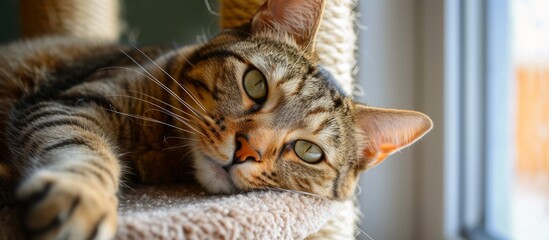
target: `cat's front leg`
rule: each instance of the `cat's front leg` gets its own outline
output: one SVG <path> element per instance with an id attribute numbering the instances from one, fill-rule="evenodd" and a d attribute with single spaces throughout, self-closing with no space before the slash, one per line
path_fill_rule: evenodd
<path id="1" fill-rule="evenodd" d="M 23 228 L 31 239 L 111 239 L 116 232 L 118 199 L 116 195 L 118 191 L 120 167 L 117 157 L 109 140 L 106 126 L 111 124 L 102 120 L 100 112 L 88 112 L 84 109 L 72 109 L 56 104 L 45 106 L 40 110 L 23 115 L 22 119 L 15 121 L 11 139 L 14 156 L 21 164 L 24 177 L 16 191 L 16 195 L 20 209 L 20 216 Z"/>
<path id="2" fill-rule="evenodd" d="M 104 186 L 85 176 L 86 166 L 80 166 L 63 169 L 45 169 L 36 171 L 31 177 L 24 181 L 17 191 L 17 196 L 20 206 L 22 224 L 29 238 L 34 239 L 109 239 L 113 237 L 116 231 L 117 221 L 117 209 L 118 199 L 114 193 L 101 190 Z"/>

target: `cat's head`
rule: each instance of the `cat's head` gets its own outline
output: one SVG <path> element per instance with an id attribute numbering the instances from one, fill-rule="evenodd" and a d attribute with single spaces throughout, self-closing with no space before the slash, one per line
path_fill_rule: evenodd
<path id="1" fill-rule="evenodd" d="M 277 188 L 303 191 L 333 199 L 343 199 L 352 196 L 361 172 L 378 164 L 389 155 L 411 144 L 431 129 L 433 123 L 427 116 L 419 112 L 374 108 L 355 102 L 340 91 L 329 73 L 317 64 L 314 53 L 314 41 L 323 12 L 324 0 L 268 0 L 257 12 L 248 24 L 237 29 L 225 30 L 184 60 L 188 62 L 179 75 L 194 94 L 186 96 L 186 102 L 200 101 L 202 106 L 194 104 L 194 110 L 208 117 L 191 117 L 194 134 L 193 157 L 197 180 L 209 191 L 226 193 L 236 191 L 269 188 Z"/>

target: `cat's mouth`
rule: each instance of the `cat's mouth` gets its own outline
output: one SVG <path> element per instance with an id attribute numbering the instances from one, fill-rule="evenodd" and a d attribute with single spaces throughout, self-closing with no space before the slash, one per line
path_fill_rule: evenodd
<path id="1" fill-rule="evenodd" d="M 228 166 L 223 166 L 213 159 L 209 157 L 206 157 L 206 158 L 212 165 L 213 170 L 217 173 L 215 174 L 218 175 L 221 177 L 222 177 L 226 178 L 230 180 L 230 176 L 229 172 L 230 170 L 231 164 L 226 165 Z"/>
<path id="2" fill-rule="evenodd" d="M 196 164 L 197 172 L 196 176 L 199 181 L 205 188 L 211 192 L 216 193 L 229 193 L 234 192 L 236 188 L 235 184 L 232 179 L 230 173 L 230 163 L 227 167 L 220 164 L 214 159 L 207 156 L 203 156 L 203 158 L 199 160 Z"/>

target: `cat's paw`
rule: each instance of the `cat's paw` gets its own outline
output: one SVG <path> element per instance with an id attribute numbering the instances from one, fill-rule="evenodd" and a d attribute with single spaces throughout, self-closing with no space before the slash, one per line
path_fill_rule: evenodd
<path id="1" fill-rule="evenodd" d="M 85 179 L 75 177 L 65 173 L 41 171 L 29 177 L 16 191 L 20 209 L 20 215 L 23 227 L 30 239 L 112 239 L 116 231 L 117 219 L 117 210 L 118 198 L 113 194 L 109 194 L 105 191 L 101 190 L 101 186 Z"/>

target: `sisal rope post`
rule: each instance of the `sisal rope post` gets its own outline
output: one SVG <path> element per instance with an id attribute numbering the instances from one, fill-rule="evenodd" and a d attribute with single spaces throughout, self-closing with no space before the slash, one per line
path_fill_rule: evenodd
<path id="1" fill-rule="evenodd" d="M 34 0 L 20 0 L 20 12 L 21 32 L 24 37 L 33 37 L 45 35 L 61 35 L 92 39 L 110 40 L 114 41 L 118 40 L 120 33 L 120 20 L 119 16 L 120 8 L 120 4 L 118 0 L 42 0 L 38 1 Z"/>
<path id="2" fill-rule="evenodd" d="M 357 46 L 357 34 L 355 24 L 356 17 L 355 12 L 355 8 L 357 4 L 356 0 L 326 0 L 324 15 L 319 30 L 316 41 L 316 51 L 320 59 L 321 64 L 331 72 L 347 94 L 352 95 L 355 81 L 357 60 L 356 54 Z"/>
<path id="3" fill-rule="evenodd" d="M 326 0 L 325 10 L 322 22 L 320 26 L 316 41 L 316 51 L 323 66 L 332 73 L 345 92 L 350 95 L 353 93 L 356 64 L 356 58 L 357 34 L 355 30 L 355 14 L 354 9 L 356 5 L 356 0 Z M 352 199 L 334 205 L 336 215 L 325 224 L 317 233 L 311 235 L 306 239 L 355 239 L 355 227 L 358 220 L 358 212 Z M 236 27 L 248 22 L 258 8 L 266 0 L 221 0 L 220 19 L 220 23 L 221 27 L 226 28 Z"/>

